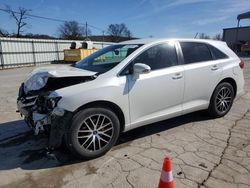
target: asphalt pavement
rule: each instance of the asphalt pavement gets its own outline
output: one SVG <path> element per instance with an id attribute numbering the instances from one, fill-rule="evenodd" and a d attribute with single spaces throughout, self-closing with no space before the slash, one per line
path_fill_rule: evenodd
<path id="1" fill-rule="evenodd" d="M 245 93 L 235 101 L 231 110 L 224 118 L 212 119 L 204 112 L 197 112 L 146 126 L 122 134 L 116 146 L 104 156 L 93 160 L 85 161 L 80 161 L 73 158 L 67 149 L 63 147 L 55 153 L 57 159 L 46 156 L 45 149 L 47 142 L 47 137 L 43 135 L 36 136 L 29 130 L 20 116 L 16 112 L 16 97 L 20 83 L 24 80 L 26 75 L 35 67 L 28 67 L 4 70 L 0 70 L 0 181 L 0 187 L 58 187 L 111 188 L 115 187 L 124 188 L 136 187 L 141 188 L 148 188 L 157 187 L 159 182 L 163 159 L 166 155 L 171 158 L 175 187 L 179 188 L 196 187 L 211 187 L 244 188 L 250 187 L 250 59 L 245 59 L 245 67 L 244 71 L 245 81 Z"/>

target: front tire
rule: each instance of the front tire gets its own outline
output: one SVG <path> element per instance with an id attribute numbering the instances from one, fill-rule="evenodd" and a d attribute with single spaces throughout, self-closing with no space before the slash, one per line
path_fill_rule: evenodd
<path id="1" fill-rule="evenodd" d="M 216 117 L 216 118 L 225 116 L 228 113 L 232 106 L 234 99 L 235 95 L 233 86 L 231 84 L 226 82 L 222 82 L 215 88 L 214 92 L 210 101 L 210 103 L 208 111 L 211 116 Z"/>
<path id="2" fill-rule="evenodd" d="M 120 130 L 120 123 L 118 118 L 114 112 L 109 109 L 103 108 L 87 108 L 75 114 L 72 120 L 72 124 L 66 134 L 66 143 L 69 149 L 78 157 L 82 159 L 90 159 L 98 157 L 104 154 L 111 149 L 111 148 L 116 142 L 119 136 Z"/>

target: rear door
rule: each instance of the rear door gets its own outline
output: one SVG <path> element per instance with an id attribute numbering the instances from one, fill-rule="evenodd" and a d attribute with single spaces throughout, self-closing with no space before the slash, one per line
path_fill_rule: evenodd
<path id="1" fill-rule="evenodd" d="M 184 69 L 185 84 L 183 106 L 183 112 L 186 113 L 197 110 L 204 109 L 208 107 L 210 98 L 222 74 L 222 65 L 223 61 L 219 60 L 214 60 L 213 56 L 210 50 L 210 45 L 205 43 L 199 42 L 181 41 L 180 46 L 182 50 Z"/>

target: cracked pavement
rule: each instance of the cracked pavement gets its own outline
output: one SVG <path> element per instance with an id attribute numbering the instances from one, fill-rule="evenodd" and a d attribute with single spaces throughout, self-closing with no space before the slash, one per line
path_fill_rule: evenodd
<path id="1" fill-rule="evenodd" d="M 25 76 L 34 67 L 29 67 L 16 69 L 2 70 L 0 74 L 1 90 L 0 97 L 1 101 L 0 112 L 0 187 L 64 187 L 111 188 L 115 187 L 124 188 L 136 187 L 150 188 L 158 186 L 162 165 L 163 158 L 167 155 L 171 158 L 175 187 L 201 187 L 199 188 L 210 187 L 245 188 L 250 187 L 250 59 L 245 59 L 246 66 L 244 70 L 245 80 L 245 94 L 238 98 L 235 102 L 231 110 L 224 118 L 212 119 L 203 112 L 198 112 L 190 114 L 142 127 L 132 131 L 122 134 L 118 142 L 111 151 L 102 157 L 88 161 L 79 161 L 71 157 L 68 151 L 64 148 L 56 152 L 57 160 L 46 157 L 44 150 L 47 140 L 44 135 L 34 136 L 29 130 L 21 118 L 15 113 L 16 107 L 15 103 L 18 86 Z"/>

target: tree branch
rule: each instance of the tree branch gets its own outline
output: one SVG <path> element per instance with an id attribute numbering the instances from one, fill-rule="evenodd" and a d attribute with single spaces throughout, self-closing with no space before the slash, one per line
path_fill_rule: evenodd
<path id="1" fill-rule="evenodd" d="M 21 35 L 19 34 L 23 32 L 24 31 L 20 29 L 27 25 L 27 23 L 23 20 L 25 20 L 29 17 L 27 15 L 29 10 L 28 10 L 24 8 L 19 7 L 19 11 L 17 12 L 13 10 L 12 9 L 10 6 L 6 6 L 7 11 L 10 15 L 16 22 L 17 27 L 17 31 L 16 36 L 18 37 Z"/>

